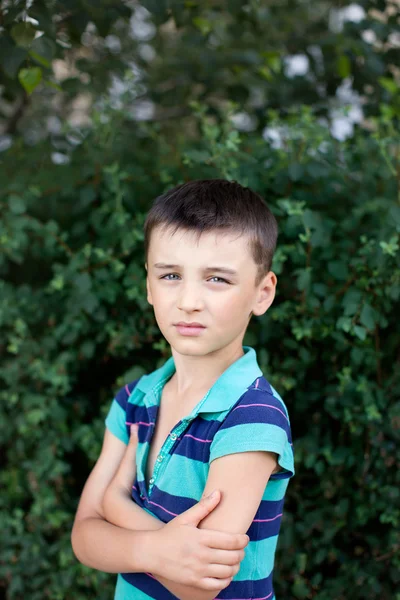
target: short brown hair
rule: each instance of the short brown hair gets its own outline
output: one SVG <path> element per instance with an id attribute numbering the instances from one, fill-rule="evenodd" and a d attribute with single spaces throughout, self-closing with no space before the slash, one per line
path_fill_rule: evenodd
<path id="1" fill-rule="evenodd" d="M 144 243 L 145 261 L 147 262 L 151 234 L 154 228 L 160 226 L 165 229 L 171 226 L 175 226 L 173 234 L 178 229 L 198 232 L 198 240 L 202 233 L 214 230 L 222 230 L 242 233 L 249 235 L 249 246 L 254 261 L 258 268 L 255 285 L 259 284 L 270 269 L 277 241 L 278 231 L 277 221 L 261 196 L 249 188 L 241 186 L 238 182 L 221 179 L 206 179 L 186 182 L 169 190 L 155 199 L 146 217 L 144 225 Z"/>

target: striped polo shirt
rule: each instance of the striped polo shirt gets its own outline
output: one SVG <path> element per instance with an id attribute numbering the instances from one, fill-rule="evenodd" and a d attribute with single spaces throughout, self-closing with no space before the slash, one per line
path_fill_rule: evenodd
<path id="1" fill-rule="evenodd" d="M 131 423 L 139 423 L 136 462 L 137 475 L 132 488 L 132 498 L 142 508 L 165 523 L 187 510 L 200 500 L 204 491 L 211 462 L 218 457 L 234 453 L 250 451 L 271 451 L 277 453 L 281 471 L 270 476 L 257 511 L 247 533 L 250 539 L 238 572 L 229 585 L 220 592 L 216 598 L 230 600 L 275 600 L 273 585 L 274 559 L 283 510 L 284 499 L 289 480 L 294 474 L 294 459 L 288 411 L 281 397 L 265 378 L 258 364 L 255 350 L 249 346 L 243 346 L 244 354 L 225 370 L 190 413 L 176 424 L 161 447 L 148 487 L 145 480 L 146 462 L 158 412 L 163 387 L 175 371 L 173 355 L 158 369 L 120 388 L 113 401 L 105 421 L 107 428 L 123 442 L 128 443 Z M 176 600 L 176 596 L 172 594 L 149 573 L 123 573 L 118 575 L 114 600 Z"/>

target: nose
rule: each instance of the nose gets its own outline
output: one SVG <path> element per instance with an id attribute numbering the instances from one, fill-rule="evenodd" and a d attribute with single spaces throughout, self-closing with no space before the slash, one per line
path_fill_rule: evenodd
<path id="1" fill-rule="evenodd" d="M 203 301 L 201 295 L 200 288 L 194 284 L 190 284 L 186 283 L 181 285 L 180 288 L 177 305 L 179 309 L 189 313 L 195 310 L 201 310 L 203 306 Z"/>

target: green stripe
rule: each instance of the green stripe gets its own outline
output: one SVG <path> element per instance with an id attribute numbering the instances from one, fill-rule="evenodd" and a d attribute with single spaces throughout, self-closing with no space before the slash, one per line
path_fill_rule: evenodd
<path id="1" fill-rule="evenodd" d="M 215 435 L 212 443 L 210 447 L 210 462 L 219 457 L 228 454 L 247 451 L 267 451 L 276 452 L 280 457 L 279 464 L 284 468 L 292 470 L 293 464 L 290 449 L 285 430 L 276 425 L 264 423 L 243 423 L 232 427 L 218 431 Z"/>
<path id="2" fill-rule="evenodd" d="M 195 499 L 200 498 L 204 490 L 208 475 L 209 467 L 208 463 L 203 463 L 178 454 L 173 454 L 170 458 L 166 472 L 166 476 L 161 476 L 162 485 L 159 485 L 160 481 L 155 482 L 163 491 L 173 495 L 183 496 Z"/>
<path id="3" fill-rule="evenodd" d="M 278 536 L 274 536 L 255 542 L 257 549 L 257 561 L 252 564 L 253 569 L 251 577 L 254 581 L 258 579 L 263 579 L 269 576 L 273 570 L 274 566 L 274 557 L 278 539 Z M 256 564 L 256 568 L 254 571 L 254 564 Z M 247 548 L 246 546 L 245 553 Z"/>
<path id="4" fill-rule="evenodd" d="M 275 480 L 271 479 L 269 480 L 263 495 L 262 500 L 279 501 L 284 499 L 285 495 L 289 482 L 289 478 L 285 479 Z"/>
<path id="5" fill-rule="evenodd" d="M 154 598 L 133 586 L 129 583 L 119 574 L 117 579 L 117 583 L 115 591 L 114 600 L 154 600 Z"/>
<path id="6" fill-rule="evenodd" d="M 121 407 L 118 402 L 114 399 L 112 403 L 108 414 L 105 420 L 105 424 L 110 431 L 125 444 L 129 444 L 129 438 L 127 433 L 125 424 L 126 416 L 125 411 Z"/>

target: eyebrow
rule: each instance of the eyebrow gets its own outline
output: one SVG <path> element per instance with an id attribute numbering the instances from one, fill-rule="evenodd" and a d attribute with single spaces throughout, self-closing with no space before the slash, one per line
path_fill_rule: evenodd
<path id="1" fill-rule="evenodd" d="M 234 270 L 227 267 L 219 266 L 214 266 L 210 267 L 207 267 L 203 268 L 204 272 L 219 272 L 228 274 L 233 275 L 238 275 L 238 272 Z M 179 265 L 173 264 L 159 263 L 155 263 L 153 266 L 156 268 L 161 269 L 181 269 L 183 268 Z"/>

